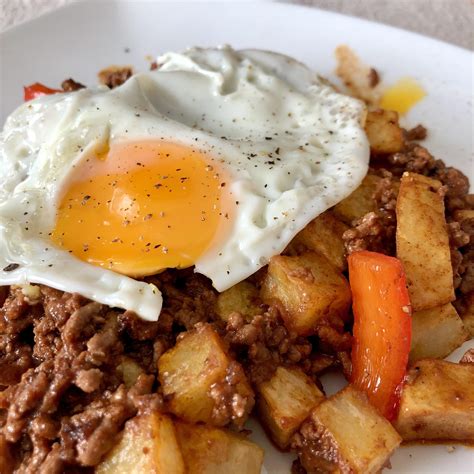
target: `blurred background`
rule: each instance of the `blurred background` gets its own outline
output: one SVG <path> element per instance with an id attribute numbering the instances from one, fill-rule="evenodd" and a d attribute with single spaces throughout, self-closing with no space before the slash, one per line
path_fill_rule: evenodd
<path id="1" fill-rule="evenodd" d="M 317 7 L 388 24 L 430 36 L 470 49 L 474 49 L 473 20 L 474 16 L 474 5 L 473 0 L 290 0 L 285 3 L 291 3 Z M 82 0 L 0 0 L 0 31 L 8 27 L 35 17 L 48 11 L 74 1 L 84 1 Z M 113 1 L 111 0 L 92 0 L 96 1 Z"/>

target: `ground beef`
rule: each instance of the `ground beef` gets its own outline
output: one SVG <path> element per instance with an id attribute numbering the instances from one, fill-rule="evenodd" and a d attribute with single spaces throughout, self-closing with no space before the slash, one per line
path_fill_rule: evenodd
<path id="1" fill-rule="evenodd" d="M 118 316 L 118 318 L 122 331 L 126 332 L 130 338 L 139 341 L 153 340 L 157 337 L 159 330 L 159 324 L 152 322 L 143 320 L 131 311 L 126 311 Z"/>
<path id="2" fill-rule="evenodd" d="M 443 161 L 435 159 L 428 151 L 427 149 L 415 143 L 407 143 L 405 151 L 387 156 L 386 164 L 394 175 L 400 176 L 406 171 L 418 173 L 439 180 L 446 188 L 446 197 L 445 204 L 448 212 L 452 212 L 457 209 L 472 208 L 473 195 L 468 195 L 469 189 L 469 180 L 461 171 L 451 167 L 447 167 Z"/>
<path id="3" fill-rule="evenodd" d="M 236 354 L 237 359 L 242 362 L 251 383 L 256 386 L 272 377 L 277 367 L 283 365 L 299 365 L 308 375 L 315 375 L 333 366 L 341 365 L 337 354 L 341 351 L 351 350 L 352 338 L 344 329 L 344 323 L 336 318 L 331 318 L 330 322 L 322 322 L 317 331 L 317 335 L 312 343 L 308 338 L 299 337 L 287 330 L 283 323 L 278 306 L 270 306 L 260 315 L 255 316 L 251 322 L 247 322 L 239 312 L 230 313 L 224 335 L 225 339 Z"/>
<path id="4" fill-rule="evenodd" d="M 456 212 L 449 216 L 450 221 L 448 225 L 454 280 L 454 285 L 457 292 L 457 297 L 461 299 L 466 295 L 474 292 L 474 217 L 464 217 Z"/>
<path id="5" fill-rule="evenodd" d="M 256 385 L 270 378 L 279 365 L 306 363 L 308 371 L 311 363 L 308 357 L 312 350 L 312 344 L 305 338 L 298 337 L 287 330 L 276 307 L 271 306 L 261 315 L 256 316 L 248 324 L 240 313 L 234 312 L 229 317 L 225 333 L 225 339 L 230 345 L 246 368 L 247 374 L 252 384 Z"/>
<path id="6" fill-rule="evenodd" d="M 71 78 L 64 80 L 61 84 L 61 88 L 66 92 L 70 92 L 79 90 L 85 88 L 86 86 L 78 82 L 77 82 Z"/>
<path id="7" fill-rule="evenodd" d="M 468 263 L 468 259 L 464 260 L 461 249 L 470 243 L 470 237 L 468 233 L 463 230 L 459 222 L 454 221 L 449 223 L 448 224 L 448 228 L 451 256 L 451 261 L 453 269 L 454 288 L 457 289 L 461 284 L 463 280 L 463 275 L 470 266 Z"/>
<path id="8" fill-rule="evenodd" d="M 126 420 L 151 406 L 161 407 L 161 397 L 153 390 L 155 375 L 140 375 L 133 386 L 127 389 L 117 371 L 125 346 L 121 332 L 123 320 L 136 329 L 139 325 L 130 314 L 124 315 L 120 321 L 117 313 L 84 298 L 41 286 L 41 302 L 29 307 L 20 288 L 11 288 L 0 311 L 3 323 L 0 327 L 3 344 L 0 362 L 8 371 L 1 382 L 8 387 L 0 394 L 1 429 L 2 441 L 15 456 L 14 462 L 19 472 L 29 473 L 70 471 L 74 467 L 94 466 L 113 444 L 116 436 Z"/>
<path id="9" fill-rule="evenodd" d="M 214 309 L 217 296 L 217 292 L 212 287 L 212 285 L 208 279 L 201 275 L 193 273 L 192 269 L 181 272 L 173 271 L 167 272 L 167 275 L 160 275 L 160 282 L 152 281 L 157 283 L 167 302 L 165 310 L 165 315 L 172 315 L 172 319 L 175 326 L 189 330 L 193 328 L 197 323 L 217 319 Z M 159 316 L 161 321 L 163 313 Z"/>
<path id="10" fill-rule="evenodd" d="M 30 344 L 22 342 L 20 338 L 3 334 L 0 337 L 0 388 L 18 383 L 23 373 L 33 366 L 32 349 Z"/>
<path id="11" fill-rule="evenodd" d="M 302 469 L 309 474 L 327 472 L 338 472 L 349 473 L 351 469 L 340 456 L 337 449 L 334 448 L 334 440 L 331 434 L 327 432 L 323 426 L 312 420 L 310 416 L 301 426 L 298 432 L 293 436 L 292 445 L 292 449 L 297 452 Z"/>
<path id="12" fill-rule="evenodd" d="M 369 87 L 374 88 L 380 83 L 380 76 L 376 69 L 372 68 L 371 68 L 369 72 Z"/>
<path id="13" fill-rule="evenodd" d="M 369 212 L 353 223 L 353 227 L 344 232 L 342 237 L 348 255 L 356 251 L 367 250 L 379 252 L 391 255 L 394 253 L 394 248 L 395 226 L 391 221 L 387 226 L 383 214 L 376 212 Z"/>
<path id="14" fill-rule="evenodd" d="M 23 373 L 33 365 L 33 351 L 29 341 L 31 338 L 31 327 L 37 311 L 35 307 L 28 304 L 27 300 L 19 287 L 3 293 L 4 293 L 3 304 L 0 310 L 0 386 L 8 386 L 17 383 L 20 379 Z"/>
<path id="15" fill-rule="evenodd" d="M 15 459 L 10 444 L 6 440 L 4 435 L 0 433 L 0 465 L 2 469 L 2 472 L 7 473 L 13 472 L 15 468 Z"/>
<path id="16" fill-rule="evenodd" d="M 17 335 L 32 325 L 34 314 L 34 308 L 29 305 L 20 287 L 16 287 L 11 289 L 0 311 L 0 331 L 4 334 L 13 335 Z"/>
<path id="17" fill-rule="evenodd" d="M 453 303 L 456 310 L 461 317 L 468 316 L 474 313 L 474 291 L 464 294 L 458 294 L 456 299 Z"/>
<path id="18" fill-rule="evenodd" d="M 387 163 L 392 173 L 398 176 L 400 176 L 406 171 L 427 175 L 431 174 L 436 169 L 436 161 L 426 148 L 416 144 L 409 144 L 405 151 L 392 154 L 387 157 Z"/>
<path id="19" fill-rule="evenodd" d="M 109 66 L 98 73 L 99 82 L 102 84 L 107 86 L 112 89 L 121 85 L 127 81 L 133 74 L 133 69 L 128 66 Z"/>
<path id="20" fill-rule="evenodd" d="M 427 129 L 422 125 L 420 124 L 409 130 L 404 130 L 404 135 L 405 141 L 409 142 L 414 141 L 420 141 L 426 139 L 427 135 Z"/>
<path id="21" fill-rule="evenodd" d="M 334 355 L 319 353 L 310 355 L 311 366 L 310 371 L 311 374 L 317 375 L 336 365 L 337 365 L 337 360 Z"/>
<path id="22" fill-rule="evenodd" d="M 343 329 L 339 329 L 331 324 L 322 324 L 316 328 L 316 333 L 320 339 L 319 347 L 324 347 L 324 352 L 335 352 L 337 353 L 346 351 L 350 351 L 352 344 L 352 336 L 348 332 L 344 332 Z"/>
<path id="23" fill-rule="evenodd" d="M 474 249 L 470 249 L 465 253 L 462 254 L 462 262 L 461 264 L 463 271 L 461 275 L 461 281 L 459 287 L 459 293 L 462 295 L 468 294 L 474 292 Z"/>
<path id="24" fill-rule="evenodd" d="M 299 459 L 297 459 L 293 461 L 291 469 L 291 474 L 307 474 L 307 472 L 302 465 Z"/>
<path id="25" fill-rule="evenodd" d="M 457 209 L 463 209 L 470 206 L 467 203 L 466 199 L 468 195 L 469 187 L 469 179 L 460 171 L 451 167 L 446 167 L 442 161 L 438 159 L 433 177 L 443 183 L 446 187 L 446 209 L 451 212 Z"/>

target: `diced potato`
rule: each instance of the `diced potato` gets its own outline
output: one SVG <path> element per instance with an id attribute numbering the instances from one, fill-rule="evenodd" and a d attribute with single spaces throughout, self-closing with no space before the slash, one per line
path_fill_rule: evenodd
<path id="1" fill-rule="evenodd" d="M 381 86 L 378 80 L 378 76 L 375 70 L 363 63 L 355 53 L 347 45 L 341 45 L 336 48 L 335 52 L 337 63 L 336 73 L 347 87 L 351 95 L 364 101 L 370 105 L 375 106 L 379 104 L 382 94 Z"/>
<path id="2" fill-rule="evenodd" d="M 437 192 L 441 186 L 441 182 L 413 173 L 403 173 L 397 201 L 397 224 L 396 237 L 397 255 L 401 260 L 405 269 L 408 288 L 413 309 L 417 311 L 443 305 L 454 299 L 453 276 L 448 235 L 444 211 L 443 197 Z"/>
<path id="3" fill-rule="evenodd" d="M 470 441 L 474 440 L 474 364 L 456 364 L 441 360 L 425 359 L 417 362 L 410 370 L 408 374 L 408 381 L 403 390 L 402 395 L 399 414 L 395 424 L 397 430 L 405 440 L 426 439 L 438 439 Z"/>
<path id="4" fill-rule="evenodd" d="M 139 376 L 144 372 L 143 368 L 136 362 L 132 359 L 124 356 L 122 359 L 121 363 L 117 366 L 117 370 L 121 375 L 126 387 L 129 388 L 134 385 Z"/>
<path id="5" fill-rule="evenodd" d="M 292 368 L 278 367 L 275 373 L 271 379 L 259 385 L 257 389 L 257 405 L 260 418 L 271 435 L 273 441 L 282 449 L 287 448 L 292 436 L 309 414 L 313 408 L 324 400 L 325 396 L 312 380 L 300 368 Z"/>
<path id="6" fill-rule="evenodd" d="M 354 190 L 351 194 L 336 205 L 333 210 L 334 214 L 345 223 L 349 225 L 355 220 L 360 218 L 366 214 L 376 210 L 376 203 L 373 196 L 378 184 L 382 178 L 375 175 L 367 174 L 359 187 Z"/>
<path id="7" fill-rule="evenodd" d="M 145 473 L 164 474 L 182 474 L 186 472 L 180 449 L 176 437 L 175 429 L 172 420 L 167 416 L 156 412 L 151 414 L 139 416 L 129 420 L 126 424 L 120 440 L 95 469 L 96 474 L 141 474 Z"/>
<path id="8" fill-rule="evenodd" d="M 444 358 L 463 343 L 467 338 L 467 333 L 464 328 L 463 323 L 452 304 L 448 304 L 438 307 L 420 311 L 413 313 L 412 320 L 412 339 L 410 356 L 410 360 L 413 361 L 424 358 Z"/>
<path id="9" fill-rule="evenodd" d="M 211 424 L 217 423 L 212 416 L 215 403 L 209 392 L 213 384 L 225 382 L 228 369 L 231 363 L 236 364 L 228 355 L 222 339 L 209 325 L 199 325 L 196 329 L 189 331 L 178 341 L 176 345 L 161 356 L 158 362 L 159 379 L 164 396 L 168 399 L 168 406 L 172 413 L 187 421 L 194 422 L 202 421 Z M 244 374 L 234 388 L 249 406 L 253 405 L 254 394 Z"/>
<path id="10" fill-rule="evenodd" d="M 226 430 L 211 427 L 204 425 L 194 425 L 179 421 L 176 424 L 176 430 L 186 469 L 186 474 L 220 474 L 224 473 L 260 474 L 264 453 L 262 448 L 244 437 Z"/>
<path id="11" fill-rule="evenodd" d="M 307 421 L 304 422 L 299 431 L 294 437 L 293 444 L 299 455 L 301 464 L 310 472 L 320 472 L 364 474 L 379 473 L 384 466 L 393 452 L 400 444 L 401 438 L 389 422 L 383 417 L 369 403 L 366 395 L 352 387 L 348 386 L 313 409 Z"/>
<path id="12" fill-rule="evenodd" d="M 325 318 L 329 318 L 334 315 L 346 318 L 351 301 L 351 294 L 349 284 L 345 278 L 323 255 L 313 252 L 297 256 L 275 256 L 270 261 L 267 274 L 263 282 L 261 290 L 262 299 L 266 302 L 279 300 L 283 307 L 282 316 L 286 327 L 299 335 L 308 335 L 314 333 L 317 326 Z"/>
<path id="13" fill-rule="evenodd" d="M 296 236 L 290 244 L 292 246 L 297 249 L 301 248 L 307 251 L 316 251 L 323 255 L 340 270 L 344 270 L 347 266 L 344 243 L 342 239 L 342 235 L 349 227 L 335 217 L 332 213 L 328 211 L 320 215 L 312 221 L 301 231 Z"/>
<path id="14" fill-rule="evenodd" d="M 398 123 L 398 113 L 394 111 L 379 109 L 368 112 L 365 125 L 365 129 L 370 145 L 371 151 L 377 154 L 387 154 L 399 152 L 403 149 L 404 143 L 403 131 Z"/>
<path id="15" fill-rule="evenodd" d="M 216 306 L 216 311 L 222 320 L 227 321 L 229 315 L 233 312 L 239 312 L 247 321 L 251 321 L 254 316 L 262 313 L 260 297 L 257 288 L 249 282 L 243 281 L 231 287 L 218 295 Z"/>

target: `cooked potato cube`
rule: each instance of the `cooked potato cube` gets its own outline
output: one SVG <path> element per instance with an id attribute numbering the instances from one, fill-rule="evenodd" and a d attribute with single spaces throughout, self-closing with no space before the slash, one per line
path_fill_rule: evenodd
<path id="1" fill-rule="evenodd" d="M 195 329 L 184 334 L 174 347 L 163 354 L 158 361 L 159 378 L 164 396 L 169 399 L 168 406 L 171 412 L 187 421 L 194 422 L 202 421 L 211 424 L 222 424 L 221 421 L 216 421 L 212 415 L 216 402 L 209 392 L 214 384 L 225 383 L 231 365 L 241 367 L 229 357 L 223 342 L 219 335 L 208 325 L 199 325 Z M 254 394 L 243 372 L 233 388 L 236 394 L 245 405 L 247 410 L 241 415 L 246 417 L 254 403 Z M 233 419 L 238 424 L 244 423 L 245 419 Z M 223 425 L 229 420 L 223 420 Z"/>
<path id="2" fill-rule="evenodd" d="M 349 284 L 342 274 L 322 255 L 315 252 L 296 256 L 276 256 L 272 258 L 268 266 L 268 271 L 263 283 L 261 290 L 262 299 L 267 302 L 279 300 L 283 307 L 282 316 L 286 327 L 300 335 L 308 335 L 314 333 L 317 326 L 325 318 L 335 314 L 346 319 L 351 300 L 351 294 Z"/>
<path id="3" fill-rule="evenodd" d="M 417 362 L 408 372 L 407 383 L 404 387 L 402 394 L 399 415 L 394 425 L 404 440 L 427 439 L 438 439 L 470 441 L 474 440 L 474 364 L 456 364 L 442 360 L 426 359 Z"/>
<path id="4" fill-rule="evenodd" d="M 370 105 L 375 106 L 379 104 L 382 95 L 382 91 L 377 72 L 372 68 L 363 63 L 357 55 L 347 45 L 342 45 L 337 47 L 335 52 L 337 63 L 336 73 L 349 90 L 350 94 L 364 101 Z"/>
<path id="5" fill-rule="evenodd" d="M 172 420 L 167 416 L 156 412 L 151 414 L 139 416 L 129 420 L 126 424 L 120 440 L 95 469 L 96 474 L 141 474 L 145 473 L 166 474 L 182 474 L 186 472 L 180 449 L 176 437 L 175 429 Z"/>
<path id="6" fill-rule="evenodd" d="M 262 448 L 244 437 L 226 430 L 211 427 L 204 425 L 194 425 L 179 421 L 176 424 L 176 430 L 186 469 L 187 474 L 220 474 L 225 473 L 260 474 L 264 453 Z"/>
<path id="7" fill-rule="evenodd" d="M 260 297 L 257 288 L 249 282 L 243 281 L 223 292 L 218 295 L 216 306 L 216 311 L 222 320 L 227 321 L 229 316 L 233 312 L 239 312 L 247 321 L 251 321 L 254 316 L 262 313 Z"/>
<path id="8" fill-rule="evenodd" d="M 355 220 L 360 218 L 366 214 L 376 210 L 376 203 L 373 197 L 378 184 L 382 178 L 375 175 L 367 174 L 359 187 L 354 190 L 351 194 L 336 205 L 333 210 L 335 215 L 344 222 L 349 225 Z"/>
<path id="9" fill-rule="evenodd" d="M 313 409 L 309 417 L 295 435 L 292 445 L 297 451 L 301 462 L 308 472 L 341 472 L 367 474 L 380 472 L 393 452 L 400 444 L 401 438 L 389 422 L 383 417 L 369 403 L 366 395 L 349 386 L 328 399 Z"/>
<path id="10" fill-rule="evenodd" d="M 260 418 L 271 435 L 272 439 L 282 450 L 288 446 L 292 436 L 309 414 L 313 408 L 324 400 L 325 396 L 312 380 L 300 368 L 292 368 L 278 367 L 275 373 L 271 379 L 259 385 L 257 392 L 257 405 Z"/>
<path id="11" fill-rule="evenodd" d="M 397 255 L 401 260 L 405 269 L 408 288 L 413 309 L 417 311 L 443 305 L 454 299 L 453 276 L 448 235 L 444 211 L 443 197 L 437 192 L 441 186 L 441 182 L 413 173 L 403 173 L 397 203 L 397 224 L 396 237 Z"/>
<path id="12" fill-rule="evenodd" d="M 403 132 L 398 123 L 398 112 L 386 110 L 378 109 L 368 112 L 365 125 L 365 129 L 370 145 L 371 151 L 377 154 L 387 154 L 399 152 L 403 149 L 404 141 Z"/>
<path id="13" fill-rule="evenodd" d="M 410 356 L 410 360 L 413 361 L 424 358 L 444 358 L 463 343 L 467 338 L 467 333 L 464 328 L 463 323 L 452 304 L 448 304 L 438 307 L 420 311 L 413 313 L 412 320 L 412 339 Z"/>
<path id="14" fill-rule="evenodd" d="M 331 212 L 325 212 L 309 223 L 293 240 L 290 245 L 298 250 L 300 249 L 319 252 L 323 255 L 340 270 L 344 270 L 347 266 L 344 243 L 342 239 L 342 235 L 349 227 L 335 217 Z"/>

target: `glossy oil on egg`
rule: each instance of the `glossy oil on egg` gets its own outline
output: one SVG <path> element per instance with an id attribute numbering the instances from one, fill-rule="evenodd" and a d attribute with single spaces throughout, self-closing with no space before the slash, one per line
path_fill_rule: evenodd
<path id="1" fill-rule="evenodd" d="M 183 53 L 167 53 L 157 59 L 159 69 L 134 76 L 117 89 L 88 89 L 41 98 L 19 107 L 8 119 L 0 141 L 0 178 L 4 184 L 0 192 L 0 284 L 44 283 L 55 288 L 78 293 L 105 304 L 132 310 L 145 319 L 157 320 L 161 306 L 161 296 L 157 288 L 141 279 L 167 268 L 192 267 L 209 278 L 220 292 L 255 272 L 284 249 L 293 236 L 312 219 L 350 194 L 367 173 L 369 149 L 363 128 L 366 107 L 357 100 L 337 93 L 305 66 L 286 56 L 254 50 L 236 51 L 227 47 L 213 49 L 193 48 Z"/>

